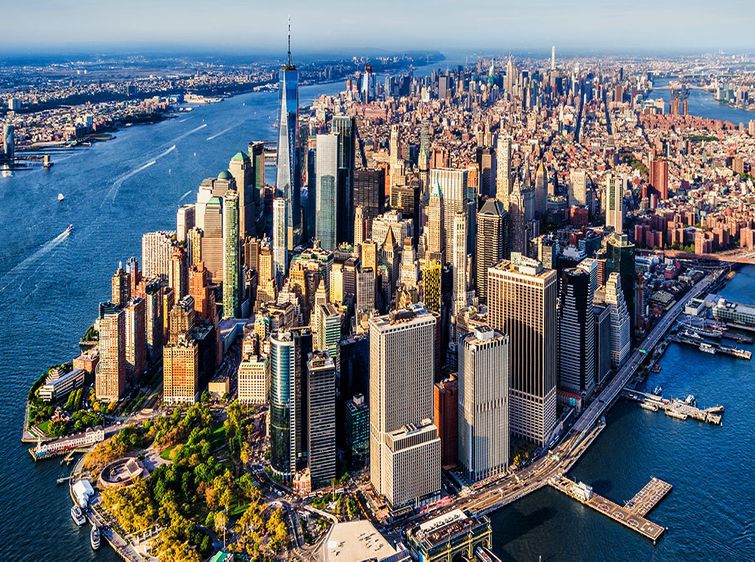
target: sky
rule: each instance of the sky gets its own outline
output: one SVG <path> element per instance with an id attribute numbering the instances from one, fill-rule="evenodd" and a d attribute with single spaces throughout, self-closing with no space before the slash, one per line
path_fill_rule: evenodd
<path id="1" fill-rule="evenodd" d="M 0 52 L 47 52 L 65 49 L 83 51 L 107 48 L 214 51 L 275 52 L 284 50 L 287 16 L 292 16 L 292 49 L 303 53 L 376 51 L 397 52 L 410 49 L 515 51 L 530 50 L 544 52 L 554 45 L 563 52 L 586 53 L 606 52 L 625 53 L 709 52 L 714 51 L 755 52 L 755 0 L 478 0 L 306 0 L 0 0 Z"/>

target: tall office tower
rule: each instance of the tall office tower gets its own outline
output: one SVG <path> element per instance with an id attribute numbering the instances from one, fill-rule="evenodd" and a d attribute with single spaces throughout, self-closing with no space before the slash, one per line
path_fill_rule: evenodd
<path id="1" fill-rule="evenodd" d="M 343 316 L 333 303 L 329 303 L 319 304 L 318 323 L 316 327 L 317 331 L 317 344 L 316 349 L 327 352 L 332 359 L 338 364 L 339 354 L 339 344 L 341 337 Z"/>
<path id="2" fill-rule="evenodd" d="M 315 235 L 320 241 L 321 247 L 326 250 L 333 251 L 337 248 L 337 206 L 338 146 L 339 135 L 333 134 L 321 134 L 317 136 L 316 167 L 316 224 Z"/>
<path id="3" fill-rule="evenodd" d="M 435 497 L 440 489 L 440 440 L 431 419 L 433 415 L 433 375 L 434 371 L 433 342 L 435 317 L 418 304 L 409 309 L 370 319 L 370 481 L 376 493 L 384 497 L 393 512 L 416 505 L 425 499 Z"/>
<path id="4" fill-rule="evenodd" d="M 459 462 L 470 480 L 476 481 L 505 471 L 509 463 L 509 374 L 508 370 L 509 338 L 487 326 L 476 327 L 463 338 L 463 351 L 460 355 L 458 382 L 458 424 Z"/>
<path id="5" fill-rule="evenodd" d="M 288 267 L 288 242 L 287 240 L 289 232 L 287 215 L 286 211 L 287 203 L 285 199 L 281 197 L 276 197 L 273 202 L 273 242 L 272 246 L 273 252 L 274 277 L 276 284 L 287 275 Z"/>
<path id="6" fill-rule="evenodd" d="M 355 208 L 354 219 L 354 248 L 359 248 L 363 241 L 365 237 L 365 225 L 364 208 L 360 205 Z"/>
<path id="7" fill-rule="evenodd" d="M 130 297 L 130 289 L 129 276 L 124 270 L 120 262 L 119 265 L 111 280 L 111 302 L 117 306 L 122 306 L 127 302 Z"/>
<path id="8" fill-rule="evenodd" d="M 438 185 L 442 194 L 443 204 L 444 247 L 448 253 L 454 248 L 454 218 L 457 212 L 466 211 L 468 201 L 472 198 L 468 192 L 466 170 L 440 168 L 431 170 L 430 181 L 433 186 Z"/>
<path id="9" fill-rule="evenodd" d="M 443 262 L 444 239 L 443 206 L 443 198 L 439 182 L 432 186 L 427 212 L 426 236 L 427 240 L 427 253 L 429 258 Z"/>
<path id="10" fill-rule="evenodd" d="M 277 195 L 285 199 L 287 239 L 287 250 L 293 249 L 295 242 L 294 231 L 299 225 L 299 207 L 300 171 L 298 107 L 299 102 L 298 89 L 298 71 L 291 61 L 290 40 L 290 25 L 289 25 L 288 48 L 288 59 L 279 72 L 279 102 L 277 152 L 277 165 L 276 179 Z"/>
<path id="11" fill-rule="evenodd" d="M 377 273 L 378 259 L 378 244 L 372 239 L 367 239 L 362 243 L 361 252 L 361 264 L 363 268 L 372 268 L 375 273 Z"/>
<path id="12" fill-rule="evenodd" d="M 203 320 L 210 320 L 214 311 L 210 309 L 214 303 L 214 297 L 211 297 L 212 290 L 209 273 L 201 262 L 198 266 L 191 266 L 188 271 L 189 296 L 193 299 L 194 310 L 198 319 Z"/>
<path id="13" fill-rule="evenodd" d="M 161 355 L 162 349 L 163 320 L 162 313 L 162 286 L 159 278 L 154 278 L 146 282 L 145 293 L 145 323 L 146 343 L 148 347 L 151 359 Z"/>
<path id="14" fill-rule="evenodd" d="M 2 152 L 8 162 L 12 162 L 14 158 L 15 150 L 14 125 L 10 123 L 6 123 L 3 127 L 3 137 Z"/>
<path id="15" fill-rule="evenodd" d="M 208 200 L 205 210 L 204 229 L 201 244 L 201 255 L 206 267 L 210 273 L 211 279 L 213 283 L 218 283 L 222 282 L 223 276 L 223 256 L 224 252 L 223 237 L 223 202 L 221 197 L 213 197 Z"/>
<path id="16" fill-rule="evenodd" d="M 468 304 L 467 295 L 467 230 L 466 212 L 460 211 L 454 215 L 453 226 L 453 246 L 452 260 L 454 280 L 453 291 L 453 313 L 455 314 Z"/>
<path id="17" fill-rule="evenodd" d="M 170 335 L 170 313 L 175 303 L 174 293 L 172 289 L 164 287 L 162 291 L 161 300 L 161 316 L 163 320 L 162 329 L 162 340 L 165 344 L 169 341 Z"/>
<path id="18" fill-rule="evenodd" d="M 345 404 L 344 411 L 344 439 L 346 451 L 346 459 L 350 467 L 357 469 L 362 468 L 368 459 L 369 451 L 369 410 L 363 394 L 357 393 Z"/>
<path id="19" fill-rule="evenodd" d="M 117 402 L 122 396 L 126 386 L 125 335 L 125 315 L 122 309 L 110 302 L 100 303 L 99 310 L 99 351 L 100 357 L 96 368 L 95 383 L 95 394 L 98 401 Z"/>
<path id="20" fill-rule="evenodd" d="M 355 162 L 355 125 L 353 117 L 342 115 L 333 117 L 331 132 L 338 135 L 338 155 L 337 200 L 336 236 L 338 243 L 345 242 L 352 242 L 354 215 L 353 181 Z"/>
<path id="21" fill-rule="evenodd" d="M 325 486 L 329 486 L 336 476 L 336 370 L 334 361 L 326 351 L 317 351 L 309 354 L 307 369 L 307 395 L 308 460 L 313 489 Z"/>
<path id="22" fill-rule="evenodd" d="M 514 183 L 513 189 L 509 195 L 509 205 L 508 210 L 510 222 L 510 249 L 511 253 L 519 253 L 527 256 L 529 246 L 531 218 L 533 214 L 534 193 L 530 189 L 525 189 L 518 177 Z"/>
<path id="23" fill-rule="evenodd" d="M 551 71 L 555 71 L 556 67 L 556 50 L 555 46 L 552 46 L 551 57 Z"/>
<path id="24" fill-rule="evenodd" d="M 508 216 L 500 201 L 489 197 L 477 214 L 476 260 L 476 272 L 477 294 L 481 303 L 487 303 L 487 282 L 488 268 L 493 266 L 504 258 L 506 245 Z"/>
<path id="25" fill-rule="evenodd" d="M 247 146 L 247 155 L 250 161 L 252 172 L 252 192 L 254 200 L 255 212 L 259 215 L 262 209 L 259 204 L 262 187 L 265 183 L 265 172 L 264 141 L 250 141 Z"/>
<path id="26" fill-rule="evenodd" d="M 598 280 L 598 260 L 594 258 L 584 258 L 576 267 L 588 273 L 590 280 L 590 290 L 593 296 L 599 285 Z"/>
<path id="27" fill-rule="evenodd" d="M 408 287 L 416 287 L 418 279 L 418 271 L 416 257 L 412 243 L 412 239 L 409 237 L 404 238 L 401 254 L 401 261 L 399 279 L 400 284 L 402 284 Z"/>
<path id="28" fill-rule="evenodd" d="M 135 382 L 140 380 L 145 371 L 147 350 L 146 345 L 146 328 L 145 324 L 146 316 L 146 306 L 145 299 L 138 297 L 129 301 L 124 308 L 125 320 L 125 357 L 127 378 Z"/>
<path id="29" fill-rule="evenodd" d="M 434 423 L 437 428 L 441 443 L 441 467 L 453 467 L 457 465 L 458 457 L 458 382 L 456 377 L 453 373 L 447 378 L 434 384 Z"/>
<path id="30" fill-rule="evenodd" d="M 611 328 L 611 364 L 615 369 L 621 366 L 629 353 L 631 343 L 630 316 L 622 288 L 621 278 L 617 272 L 610 273 L 606 283 L 605 298 L 605 302 L 609 308 Z"/>
<path id="31" fill-rule="evenodd" d="M 476 151 L 477 171 L 479 180 L 478 191 L 478 195 L 495 195 L 496 188 L 495 184 L 493 154 L 492 148 L 486 147 L 477 147 Z"/>
<path id="32" fill-rule="evenodd" d="M 635 245 L 629 241 L 626 234 L 618 235 L 615 233 L 606 239 L 607 263 L 608 272 L 617 272 L 620 277 L 622 290 L 627 309 L 630 313 L 630 336 L 634 333 L 635 321 L 633 313 L 635 306 L 635 286 L 636 278 L 635 255 Z"/>
<path id="33" fill-rule="evenodd" d="M 129 293 L 129 297 L 134 296 L 143 296 L 142 275 L 137 258 L 135 256 L 131 256 L 126 263 L 126 274 L 128 275 Z"/>
<path id="34" fill-rule="evenodd" d="M 254 236 L 256 232 L 255 227 L 254 189 L 253 166 L 248 156 L 242 152 L 238 151 L 231 159 L 229 163 L 229 170 L 235 181 L 238 198 L 238 228 L 239 238 L 242 240 L 248 236 Z"/>
<path id="35" fill-rule="evenodd" d="M 546 169 L 543 161 L 541 161 L 536 172 L 534 186 L 534 208 L 535 216 L 541 219 L 545 218 L 547 214 L 547 189 L 548 179 Z"/>
<path id="36" fill-rule="evenodd" d="M 176 342 L 167 344 L 163 350 L 163 401 L 167 404 L 195 403 L 199 389 L 200 356 L 198 343 L 188 335 L 183 334 Z"/>
<path id="37" fill-rule="evenodd" d="M 580 169 L 574 169 L 570 171 L 568 190 L 568 204 L 571 206 L 587 206 L 587 171 Z"/>
<path id="38" fill-rule="evenodd" d="M 496 184 L 496 198 L 504 205 L 504 210 L 508 210 L 509 195 L 511 190 L 511 178 L 512 174 L 511 161 L 511 137 L 507 134 L 501 131 L 497 140 L 496 159 L 497 163 Z"/>
<path id="39" fill-rule="evenodd" d="M 191 229 L 195 227 L 195 204 L 186 204 L 178 208 L 176 220 L 176 238 L 178 242 L 185 242 L 187 238 L 187 234 Z"/>
<path id="40" fill-rule="evenodd" d="M 270 381 L 269 358 L 252 353 L 245 356 L 239 364 L 237 373 L 238 389 L 238 400 L 240 404 L 259 405 L 265 405 L 269 402 Z"/>
<path id="41" fill-rule="evenodd" d="M 541 446 L 545 445 L 556 424 L 557 386 L 557 317 L 556 308 L 557 286 L 557 274 L 555 270 L 544 270 L 540 262 L 514 254 L 511 261 L 504 260 L 488 270 L 488 315 L 491 327 L 509 336 L 510 408 L 510 431 Z"/>
<path id="42" fill-rule="evenodd" d="M 188 274 L 186 254 L 183 248 L 175 247 L 171 253 L 170 262 L 170 266 L 168 278 L 168 286 L 174 291 L 176 298 L 179 299 L 188 293 Z"/>
<path id="43" fill-rule="evenodd" d="M 595 348 L 596 352 L 595 363 L 595 385 L 603 385 L 610 371 L 612 362 L 611 345 L 611 324 L 610 305 L 594 305 L 593 311 L 595 334 Z"/>
<path id="44" fill-rule="evenodd" d="M 295 403 L 296 395 L 295 357 L 296 353 L 294 340 L 290 331 L 280 331 L 270 336 L 271 393 L 270 394 L 270 426 L 271 468 L 278 475 L 288 480 L 292 477 L 296 469 L 297 450 L 296 445 L 296 428 L 297 424 Z"/>
<path id="45" fill-rule="evenodd" d="M 664 158 L 656 158 L 650 162 L 649 179 L 650 184 L 658 193 L 661 200 L 665 201 L 668 197 L 668 182 L 669 172 L 668 161 Z"/>
<path id="46" fill-rule="evenodd" d="M 174 246 L 172 237 L 174 233 L 163 231 L 145 233 L 142 237 L 142 260 L 143 276 L 148 279 L 159 275 L 163 281 L 167 281 L 168 277 L 170 258 Z"/>
<path id="47" fill-rule="evenodd" d="M 428 120 L 424 117 L 421 122 L 420 135 L 420 143 L 418 157 L 418 167 L 420 174 L 420 180 L 423 197 L 427 196 L 429 189 L 429 170 L 430 148 L 430 132 Z"/>
<path id="48" fill-rule="evenodd" d="M 442 265 L 438 260 L 431 259 L 425 263 L 422 269 L 422 300 L 428 308 L 430 310 L 439 314 L 441 313 L 441 295 Z"/>
<path id="49" fill-rule="evenodd" d="M 583 396 L 589 396 L 594 389 L 595 355 L 593 304 L 593 294 L 590 282 L 590 274 L 581 268 L 568 268 L 563 271 L 561 280 L 558 317 L 559 317 L 559 376 L 558 385 L 560 389 Z"/>
<path id="50" fill-rule="evenodd" d="M 370 312 L 376 309 L 376 296 L 375 292 L 376 280 L 376 273 L 374 269 L 370 267 L 364 267 L 357 273 L 356 296 L 356 312 Z"/>
<path id="51" fill-rule="evenodd" d="M 202 256 L 201 249 L 203 232 L 199 228 L 195 227 L 187 232 L 186 240 L 187 264 L 196 266 L 202 263 Z"/>
<path id="52" fill-rule="evenodd" d="M 391 126 L 389 144 L 389 166 L 388 170 L 389 176 L 389 186 L 388 193 L 389 197 L 392 197 L 393 186 L 397 184 L 397 178 L 399 175 L 399 162 L 403 163 L 400 157 L 399 138 L 399 126 L 395 124 Z"/>
<path id="53" fill-rule="evenodd" d="M 307 327 L 300 327 L 291 330 L 294 343 L 294 388 L 291 397 L 293 417 L 295 421 L 293 425 L 294 431 L 296 457 L 299 467 L 308 449 L 308 421 L 307 362 L 309 355 L 313 350 L 312 341 L 312 331 Z"/>
<path id="54" fill-rule="evenodd" d="M 187 296 L 181 299 L 172 306 L 168 314 L 169 318 L 169 343 L 176 343 L 180 337 L 188 334 L 195 325 L 196 316 L 193 297 Z"/>
<path id="55" fill-rule="evenodd" d="M 235 318 L 241 315 L 241 273 L 239 232 L 240 222 L 240 197 L 238 192 L 229 190 L 224 197 L 223 227 L 224 233 L 223 278 L 222 298 L 223 302 L 223 316 L 227 318 Z"/>
<path id="56" fill-rule="evenodd" d="M 369 221 L 382 214 L 385 209 L 385 171 L 380 168 L 362 168 L 354 171 L 353 188 L 353 207 L 361 206 L 363 209 L 364 218 Z"/>
<path id="57" fill-rule="evenodd" d="M 605 211 L 605 220 L 606 226 L 613 227 L 614 231 L 620 234 L 623 232 L 623 199 L 627 183 L 625 178 L 619 177 L 612 174 L 608 174 L 606 180 L 606 185 L 604 197 L 606 198 Z"/>

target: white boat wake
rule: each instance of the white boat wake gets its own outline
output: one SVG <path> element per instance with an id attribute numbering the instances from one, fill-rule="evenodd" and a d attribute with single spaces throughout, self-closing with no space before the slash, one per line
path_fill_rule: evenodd
<path id="1" fill-rule="evenodd" d="M 71 229 L 67 228 L 60 233 L 37 248 L 31 255 L 27 257 L 7 272 L 2 279 L 3 285 L 0 290 L 2 292 L 13 283 L 13 276 L 24 271 L 40 258 L 47 254 L 69 237 Z"/>
<path id="2" fill-rule="evenodd" d="M 192 192 L 192 190 L 190 190 L 188 191 L 182 195 L 178 201 L 178 203 L 180 203 L 188 197 Z"/>
<path id="3" fill-rule="evenodd" d="M 175 138 L 170 142 L 175 143 L 192 134 L 208 126 L 204 123 L 200 125 L 191 130 L 184 133 Z"/>
<path id="4" fill-rule="evenodd" d="M 206 140 L 209 141 L 213 140 L 218 137 L 232 130 L 237 127 L 240 123 L 233 125 L 219 132 L 208 137 L 207 138 Z"/>
<path id="5" fill-rule="evenodd" d="M 113 203 L 123 183 L 132 177 L 156 164 L 158 160 L 166 156 L 176 150 L 176 146 L 174 143 L 172 146 L 140 166 L 122 175 L 115 179 L 107 195 L 104 199 L 100 207 L 102 207 L 109 198 Z"/>

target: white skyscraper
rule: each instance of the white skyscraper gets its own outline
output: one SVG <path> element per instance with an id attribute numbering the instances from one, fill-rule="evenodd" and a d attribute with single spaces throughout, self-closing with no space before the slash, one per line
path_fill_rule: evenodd
<path id="1" fill-rule="evenodd" d="M 605 201 L 605 221 L 606 225 L 614 228 L 615 232 L 619 234 L 623 232 L 623 198 L 627 183 L 626 179 L 610 174 L 606 178 Z"/>
<path id="2" fill-rule="evenodd" d="M 497 166 L 496 185 L 496 198 L 504 204 L 504 210 L 508 210 L 509 196 L 511 189 L 511 137 L 507 134 L 501 131 L 498 137 L 496 155 Z"/>
<path id="3" fill-rule="evenodd" d="M 287 205 L 286 199 L 279 197 L 274 199 L 273 204 L 273 260 L 275 275 L 286 276 L 288 265 L 288 253 L 287 246 L 288 228 L 286 207 Z"/>
<path id="4" fill-rule="evenodd" d="M 432 424 L 433 410 L 434 339 L 435 317 L 420 305 L 414 305 L 407 309 L 370 319 L 370 480 L 376 492 L 385 498 L 394 512 L 409 507 L 436 496 L 440 489 L 440 441 L 436 427 Z"/>
<path id="5" fill-rule="evenodd" d="M 320 239 L 320 244 L 323 249 L 331 251 L 336 250 L 337 206 L 338 147 L 338 134 L 319 134 L 316 140 L 317 145 L 316 156 L 316 189 L 315 193 L 316 207 L 316 238 Z"/>
<path id="6" fill-rule="evenodd" d="M 509 463 L 509 375 L 508 368 L 509 338 L 487 326 L 482 326 L 463 338 L 463 349 L 459 361 L 458 400 L 458 449 L 459 461 L 469 479 L 478 480 L 504 471 Z"/>
<path id="7" fill-rule="evenodd" d="M 467 285 L 466 281 L 467 277 L 467 226 L 466 215 L 464 211 L 458 211 L 453 218 L 453 251 L 452 255 L 453 277 L 453 313 L 455 314 L 467 305 Z"/>
<path id="8" fill-rule="evenodd" d="M 605 297 L 605 301 L 609 308 L 611 324 L 611 363 L 614 368 L 619 367 L 625 360 L 630 350 L 631 341 L 630 336 L 630 320 L 628 311 L 621 285 L 620 277 L 618 273 L 614 272 L 610 274 L 606 284 Z"/>

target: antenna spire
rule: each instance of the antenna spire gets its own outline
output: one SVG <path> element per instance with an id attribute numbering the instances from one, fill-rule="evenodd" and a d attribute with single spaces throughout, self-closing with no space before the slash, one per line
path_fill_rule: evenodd
<path id="1" fill-rule="evenodd" d="M 288 66 L 291 66 L 291 18 L 289 14 L 288 19 Z"/>

